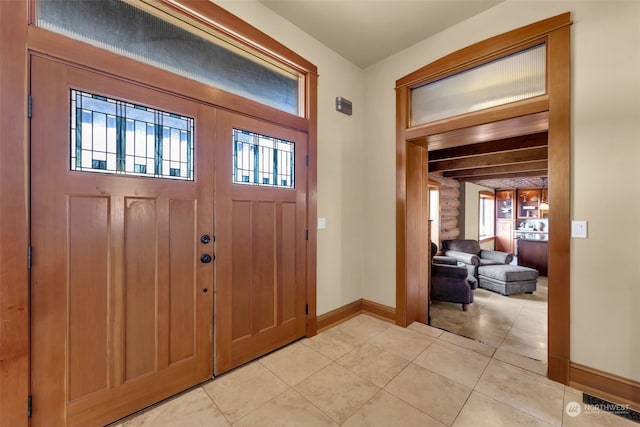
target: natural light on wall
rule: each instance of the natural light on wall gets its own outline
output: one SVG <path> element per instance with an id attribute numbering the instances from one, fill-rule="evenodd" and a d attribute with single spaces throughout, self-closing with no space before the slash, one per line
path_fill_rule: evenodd
<path id="1" fill-rule="evenodd" d="M 546 93 L 546 47 L 543 43 L 456 74 L 426 84 L 411 90 L 411 127 L 463 114 L 541 95 Z"/>

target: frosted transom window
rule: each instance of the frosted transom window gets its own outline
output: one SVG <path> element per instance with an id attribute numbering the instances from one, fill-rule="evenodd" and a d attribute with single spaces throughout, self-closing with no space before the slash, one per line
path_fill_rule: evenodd
<path id="1" fill-rule="evenodd" d="M 194 180 L 193 158 L 194 154 L 193 134 L 195 119 L 126 102 L 71 89 L 71 170 L 188 180 Z"/>
<path id="2" fill-rule="evenodd" d="M 36 9 L 38 26 L 116 53 L 227 91 L 295 115 L 300 115 L 298 101 L 300 82 L 298 72 L 279 63 L 270 62 L 248 49 L 243 49 L 230 43 L 212 30 L 208 32 L 203 29 L 177 19 L 159 9 L 162 2 L 153 1 L 93 0 L 89 1 L 69 0 L 36 0 Z"/>
<path id="3" fill-rule="evenodd" d="M 234 129 L 233 134 L 234 149 L 233 154 L 233 183 L 242 184 L 268 186 L 284 188 L 294 188 L 295 154 L 295 144 L 287 141 L 242 130 Z"/>
<path id="4" fill-rule="evenodd" d="M 546 93 L 546 45 L 543 43 L 470 69 L 412 89 L 411 94 L 411 127 L 463 114 L 538 96 Z"/>

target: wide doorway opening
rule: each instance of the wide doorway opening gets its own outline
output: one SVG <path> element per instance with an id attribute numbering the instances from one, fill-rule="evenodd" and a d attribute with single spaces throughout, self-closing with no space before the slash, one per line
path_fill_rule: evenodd
<path id="1" fill-rule="evenodd" d="M 445 134 L 470 133 L 486 141 L 501 140 L 500 133 L 513 128 L 513 122 L 547 114 L 549 196 L 554 202 L 554 210 L 548 218 L 551 233 L 548 245 L 548 377 L 567 384 L 569 361 L 569 300 L 570 146 L 570 15 L 565 13 L 467 47 L 418 70 L 397 81 L 397 135 L 396 166 L 397 176 L 396 305 L 396 323 L 406 326 L 413 321 L 427 322 L 428 298 L 422 296 L 429 293 L 430 262 L 426 261 L 429 253 L 428 212 L 428 194 L 429 154 L 438 143 L 438 137 Z M 545 47 L 544 89 L 520 100 L 512 100 L 505 97 L 498 103 L 482 103 L 482 107 L 471 111 L 459 111 L 452 117 L 438 117 L 431 121 L 417 123 L 411 109 L 415 107 L 412 90 L 482 65 L 542 43 Z M 468 145 L 461 139 L 453 147 Z"/>
<path id="2" fill-rule="evenodd" d="M 445 272 L 437 266 L 432 275 L 432 294 L 430 312 L 431 326 L 486 343 L 498 349 L 547 363 L 548 307 L 548 243 L 554 232 L 548 228 L 550 209 L 548 194 L 547 123 L 544 117 L 538 121 L 531 117 L 527 126 L 524 120 L 512 123 L 508 130 L 515 136 L 484 142 L 467 141 L 467 145 L 429 150 L 429 180 L 438 182 L 443 190 L 437 201 L 430 197 L 430 211 L 434 202 L 445 207 L 439 212 L 442 226 L 439 232 L 443 239 L 437 242 L 440 256 L 447 254 L 446 248 L 450 239 L 467 239 L 477 241 L 481 250 L 497 255 L 510 254 L 507 265 L 532 268 L 539 273 L 535 284 L 528 283 L 503 289 L 481 280 L 472 291 L 473 301 L 462 308 L 463 294 L 442 295 L 442 287 L 448 284 Z M 438 136 L 443 142 L 446 137 Z"/>

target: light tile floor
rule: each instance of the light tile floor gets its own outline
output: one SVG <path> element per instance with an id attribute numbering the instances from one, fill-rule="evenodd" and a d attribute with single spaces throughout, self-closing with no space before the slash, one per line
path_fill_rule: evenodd
<path id="1" fill-rule="evenodd" d="M 475 290 L 474 301 L 466 312 L 462 311 L 461 304 L 457 304 L 434 301 L 431 306 L 431 325 L 459 335 L 481 341 L 499 349 L 544 362 L 547 362 L 547 330 L 548 284 L 547 277 L 540 276 L 538 281 L 537 288 L 533 294 L 515 294 L 507 297 L 494 292 L 479 288 Z"/>
<path id="2" fill-rule="evenodd" d="M 310 339 L 304 339 L 239 368 L 121 422 L 117 427 L 152 426 L 200 427 L 205 426 L 402 426 L 471 426 L 475 427 L 556 426 L 638 426 L 632 422 L 608 413 L 584 410 L 574 418 L 565 411 L 566 406 L 575 402 L 583 408 L 579 391 L 549 380 L 539 373 L 546 370 L 544 364 L 502 349 L 418 323 L 404 329 L 362 313 Z"/>

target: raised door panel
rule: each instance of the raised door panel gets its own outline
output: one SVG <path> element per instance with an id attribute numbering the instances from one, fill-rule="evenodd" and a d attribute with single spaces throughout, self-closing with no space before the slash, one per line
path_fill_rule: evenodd
<path id="1" fill-rule="evenodd" d="M 229 135 L 227 142 L 221 141 L 220 156 L 216 165 L 216 275 L 215 374 L 221 373 L 304 336 L 306 324 L 306 188 L 306 164 L 307 134 L 229 113 L 220 113 L 218 125 L 219 135 Z M 264 146 L 254 147 L 247 158 L 256 160 L 253 164 L 269 169 L 268 173 L 253 167 L 240 169 L 240 154 L 232 137 L 235 129 L 250 133 L 258 145 L 264 142 Z M 285 141 L 295 148 L 287 154 L 292 161 L 293 177 L 283 170 L 287 162 L 274 161 L 278 156 L 276 139 Z"/>
<path id="2" fill-rule="evenodd" d="M 102 196 L 84 197 L 71 196 L 67 198 L 68 225 L 68 276 L 69 332 L 69 356 L 68 392 L 70 401 L 108 388 L 110 383 L 110 368 L 107 355 L 110 330 L 108 321 L 110 288 L 109 276 L 110 256 L 109 243 L 111 210 L 109 197 Z M 93 374 L 86 375 L 87 371 Z"/>
<path id="3" fill-rule="evenodd" d="M 126 100 L 194 118 L 196 134 L 203 140 L 213 140 L 211 125 L 215 120 L 215 111 L 199 104 L 35 56 L 32 60 L 32 94 L 35 106 L 32 122 L 32 230 L 33 253 L 31 295 L 31 390 L 33 397 L 32 426 L 98 426 L 107 424 L 210 378 L 212 371 L 213 292 L 205 292 L 213 283 L 213 263 L 203 264 L 198 258 L 202 252 L 212 253 L 213 246 L 200 243 L 198 236 L 213 232 L 213 150 L 209 144 L 198 145 L 194 180 L 184 180 L 93 171 L 72 170 L 72 154 L 102 156 L 89 144 L 73 145 L 79 140 L 70 136 L 76 128 L 76 138 L 96 138 L 116 131 L 99 127 L 118 121 L 85 105 L 77 109 L 70 94 L 73 88 L 100 95 L 85 99 L 102 102 L 106 99 Z M 101 167 L 101 160 L 94 159 L 90 167 Z M 82 121 L 83 132 L 75 119 Z"/>

